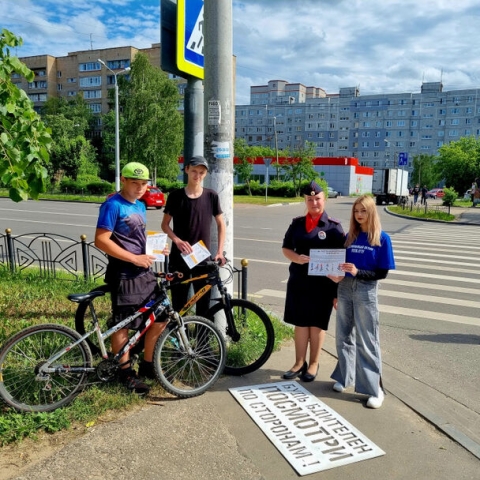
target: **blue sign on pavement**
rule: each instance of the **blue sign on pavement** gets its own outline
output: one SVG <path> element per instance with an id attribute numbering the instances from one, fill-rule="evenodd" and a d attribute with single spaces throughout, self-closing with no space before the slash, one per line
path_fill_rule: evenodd
<path id="1" fill-rule="evenodd" d="M 178 0 L 177 15 L 177 68 L 181 71 L 189 74 L 200 79 L 204 79 L 204 56 L 203 52 L 204 46 L 203 23 L 204 9 L 204 0 Z"/>
<path id="2" fill-rule="evenodd" d="M 408 153 L 404 152 L 400 152 L 398 158 L 398 166 L 407 166 L 408 164 Z"/>

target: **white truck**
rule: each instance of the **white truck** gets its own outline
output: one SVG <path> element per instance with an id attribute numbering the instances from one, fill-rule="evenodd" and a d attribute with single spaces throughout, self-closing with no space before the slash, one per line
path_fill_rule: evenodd
<path id="1" fill-rule="evenodd" d="M 409 198 L 408 183 L 408 172 L 409 171 L 397 168 L 375 168 L 373 176 L 372 187 L 372 193 L 376 199 L 376 204 L 379 205 L 392 203 L 397 204 L 407 203 Z"/>

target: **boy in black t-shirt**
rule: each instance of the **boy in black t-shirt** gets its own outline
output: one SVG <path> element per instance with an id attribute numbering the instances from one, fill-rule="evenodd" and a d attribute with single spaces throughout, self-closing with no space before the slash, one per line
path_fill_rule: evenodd
<path id="1" fill-rule="evenodd" d="M 203 156 L 194 156 L 185 167 L 188 180 L 186 187 L 170 193 L 167 200 L 161 227 L 173 242 L 169 260 L 170 271 L 182 271 L 187 279 L 204 273 L 201 264 L 190 270 L 180 254 L 192 253 L 192 245 L 202 240 L 215 260 L 221 260 L 222 265 L 226 262 L 223 253 L 226 232 L 226 228 L 218 196 L 215 191 L 203 187 L 202 183 L 208 172 L 208 164 Z M 173 307 L 177 312 L 184 306 L 188 299 L 189 285 L 176 285 L 172 290 L 172 301 Z M 197 302 L 196 311 L 197 315 L 203 315 L 209 306 L 210 296 L 208 292 Z M 213 218 L 216 222 L 218 235 L 218 244 L 216 253 L 211 251 L 211 227 Z M 200 281 L 193 284 L 196 292 L 206 284 Z M 170 225 L 173 219 L 173 226 Z"/>

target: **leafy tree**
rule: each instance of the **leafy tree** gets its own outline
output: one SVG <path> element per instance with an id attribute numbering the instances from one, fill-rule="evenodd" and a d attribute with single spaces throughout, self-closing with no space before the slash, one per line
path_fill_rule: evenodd
<path id="1" fill-rule="evenodd" d="M 122 94 L 120 101 L 123 108 L 123 119 L 121 141 L 121 154 L 123 159 L 140 162 L 148 166 L 154 176 L 159 176 L 173 181 L 179 174 L 178 159 L 183 143 L 183 120 L 177 109 L 180 99 L 176 85 L 172 80 L 168 79 L 167 74 L 158 68 L 151 65 L 146 54 L 138 53 L 132 63 L 129 82 L 119 77 L 119 88 Z"/>
<path id="2" fill-rule="evenodd" d="M 37 200 L 40 193 L 45 191 L 46 186 L 47 172 L 45 166 L 49 160 L 49 151 L 51 143 L 51 138 L 48 130 L 34 109 L 32 103 L 25 92 L 12 83 L 11 74 L 18 73 L 29 81 L 33 81 L 34 73 L 16 57 L 10 55 L 10 47 L 16 47 L 22 45 L 22 39 L 6 29 L 2 29 L 0 36 L 0 182 L 9 188 L 9 195 L 11 199 L 17 202 L 28 199 L 29 196 Z"/>
<path id="3" fill-rule="evenodd" d="M 435 165 L 437 160 L 437 156 L 422 154 L 414 156 L 413 161 L 413 168 L 410 179 L 410 184 L 413 186 L 417 184 L 421 186 L 425 185 L 429 188 L 433 188 L 441 179 L 437 173 Z"/>
<path id="4" fill-rule="evenodd" d="M 51 128 L 53 141 L 50 158 L 49 173 L 52 178 L 56 178 L 59 182 L 64 174 L 75 180 L 79 173 L 94 175 L 98 173 L 98 169 L 95 150 L 88 140 L 81 134 L 77 134 L 78 129 L 81 128 L 75 121 L 67 118 L 62 114 L 44 115 L 45 123 Z"/>
<path id="5" fill-rule="evenodd" d="M 251 175 L 253 171 L 253 166 L 254 158 L 252 154 L 252 149 L 243 138 L 239 138 L 234 140 L 234 154 L 238 161 L 239 162 L 234 164 L 234 170 L 235 174 L 239 176 L 240 182 L 245 183 L 248 191 L 248 195 L 252 195 L 250 184 Z"/>
<path id="6" fill-rule="evenodd" d="M 458 191 L 462 192 L 469 188 L 475 178 L 480 176 L 480 139 L 472 137 L 463 137 L 458 140 L 442 146 L 439 150 L 439 156 L 435 168 L 440 178 L 445 179 L 446 185 Z"/>
<path id="7" fill-rule="evenodd" d="M 281 162 L 282 169 L 285 173 L 285 179 L 293 182 L 296 195 L 299 195 L 301 184 L 303 180 L 313 180 L 318 176 L 313 166 L 313 160 L 315 157 L 315 144 L 306 141 L 305 147 L 296 148 L 290 155 L 285 157 Z"/>
<path id="8" fill-rule="evenodd" d="M 87 131 L 93 129 L 93 124 L 95 117 L 88 106 L 81 94 L 76 96 L 71 100 L 67 101 L 64 97 L 49 97 L 42 107 L 40 113 L 42 117 L 49 115 L 62 115 L 67 119 L 71 120 L 75 127 L 75 133 L 77 134 L 85 135 Z"/>

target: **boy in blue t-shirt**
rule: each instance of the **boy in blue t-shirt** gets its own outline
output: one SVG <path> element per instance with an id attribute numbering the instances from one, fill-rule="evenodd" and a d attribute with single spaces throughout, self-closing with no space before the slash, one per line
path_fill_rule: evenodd
<path id="1" fill-rule="evenodd" d="M 156 278 L 150 268 L 156 257 L 146 254 L 146 210 L 144 204 L 138 200 L 146 191 L 149 178 L 149 171 L 144 165 L 131 161 L 122 170 L 121 175 L 122 189 L 101 205 L 95 236 L 95 246 L 108 255 L 108 263 L 105 280 L 111 287 L 112 310 L 114 324 L 118 323 L 136 311 L 140 305 L 154 296 L 158 286 Z M 155 343 L 165 327 L 165 323 L 154 323 L 146 333 L 145 340 L 144 361 L 140 364 L 139 375 L 148 378 L 155 378 L 152 361 Z M 138 378 L 129 361 L 128 352 L 121 359 L 120 381 L 130 390 L 138 394 L 147 394 L 150 388 Z M 115 355 L 128 340 L 128 329 L 122 329 L 112 335 L 112 350 Z M 140 317 L 136 325 L 132 324 L 130 328 L 137 328 L 142 319 Z"/>

